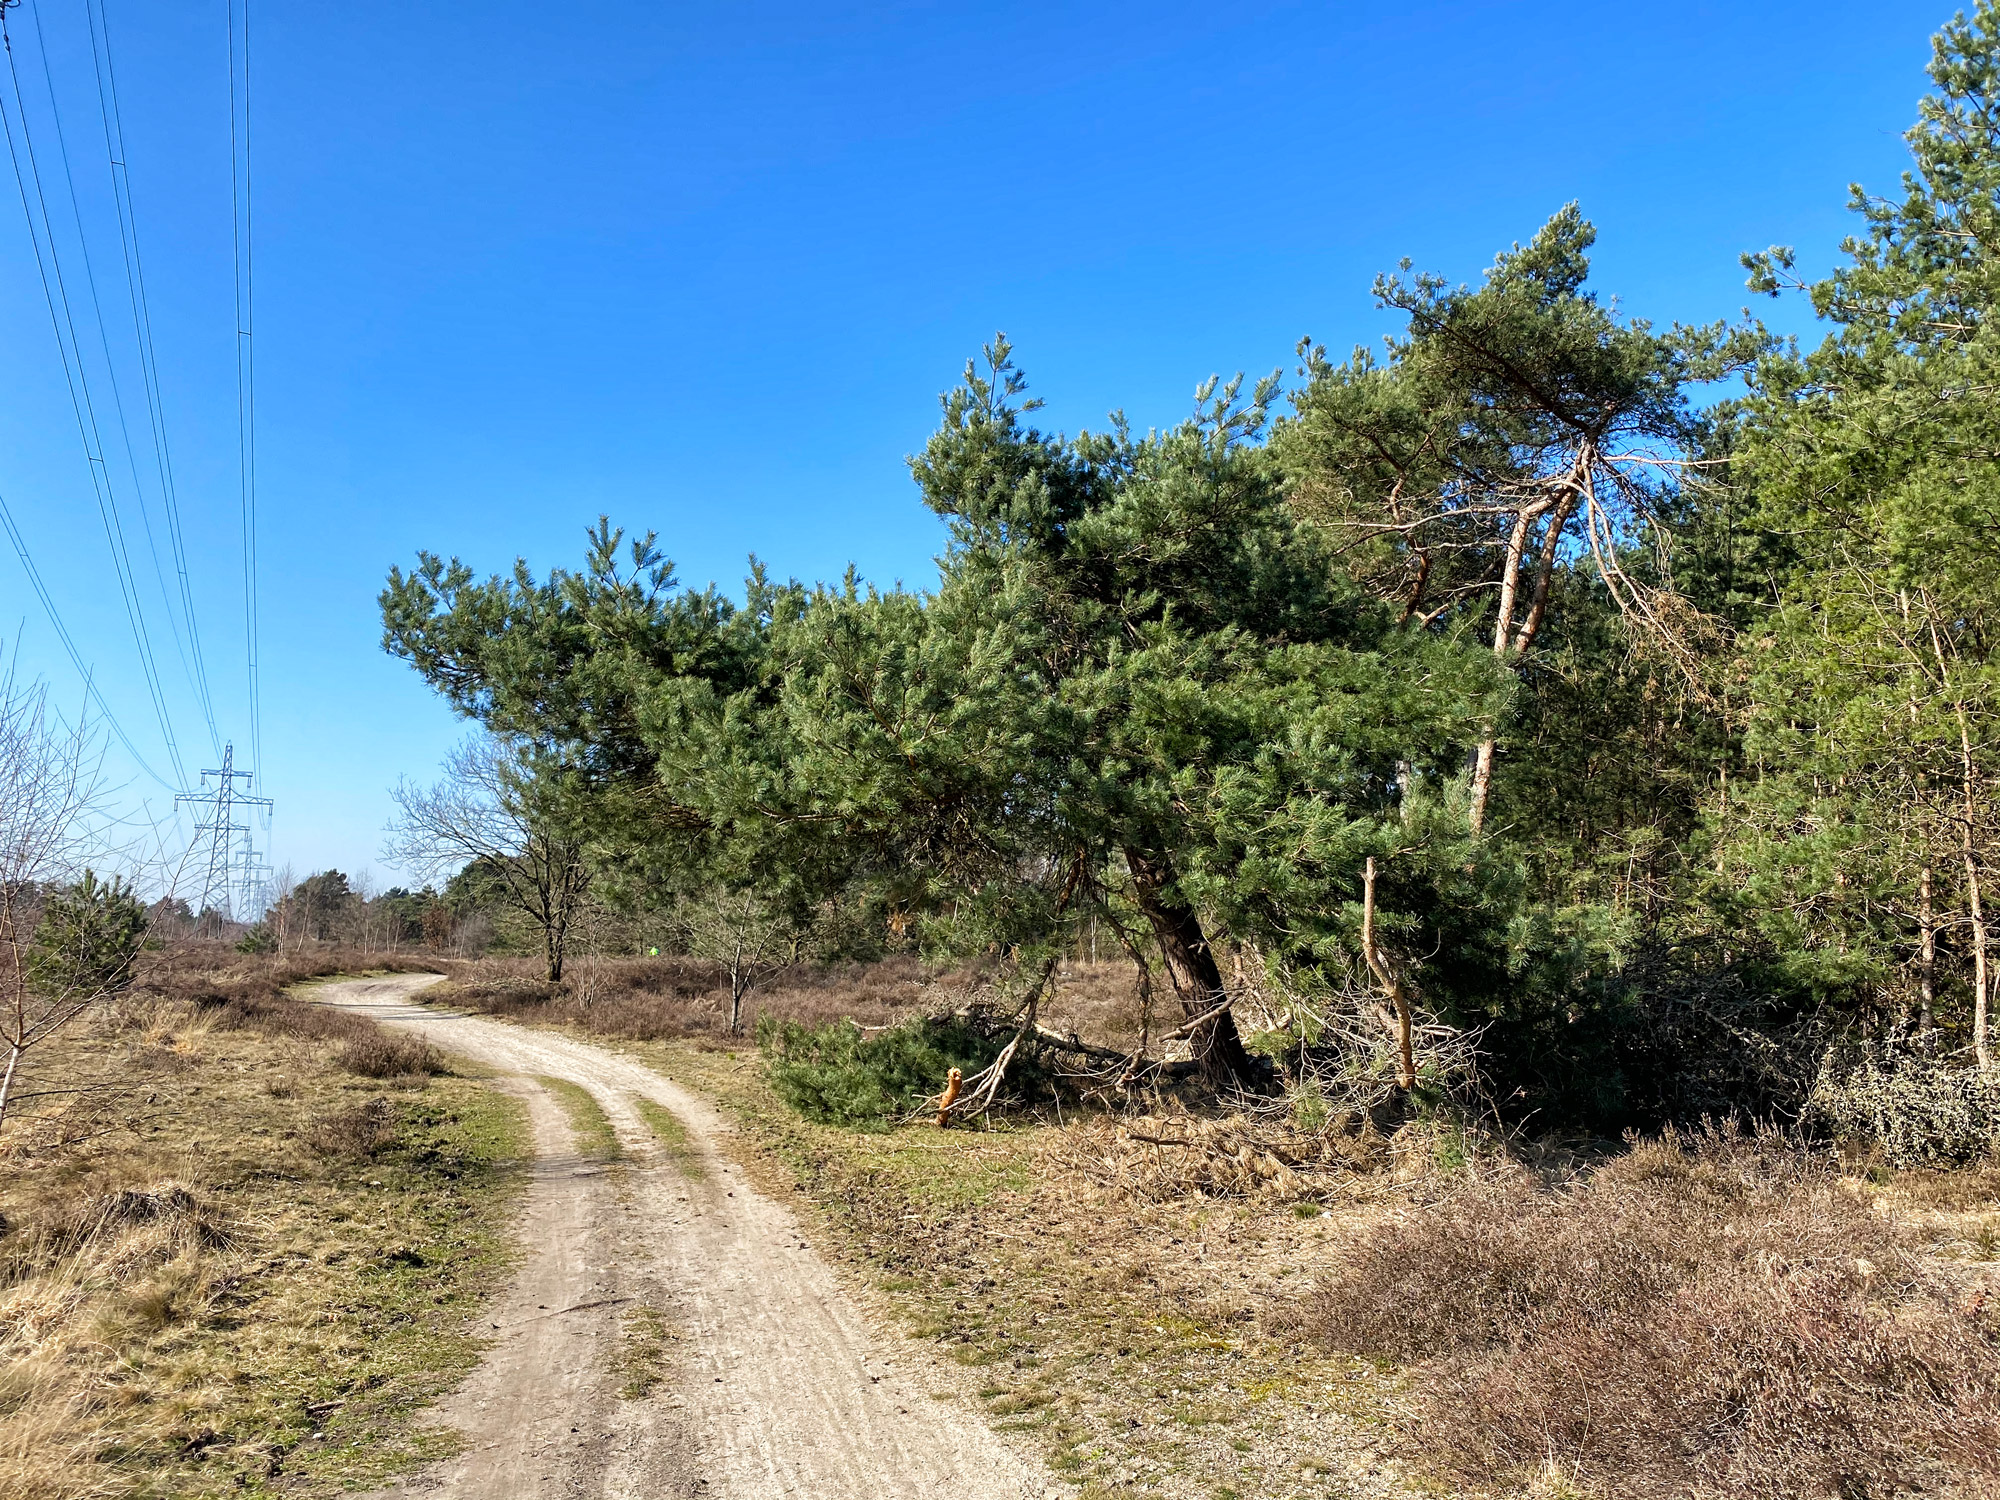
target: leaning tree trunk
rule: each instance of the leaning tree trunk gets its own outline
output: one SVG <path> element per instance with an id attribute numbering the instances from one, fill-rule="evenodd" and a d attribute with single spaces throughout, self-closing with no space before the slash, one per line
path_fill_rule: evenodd
<path id="1" fill-rule="evenodd" d="M 0 1127 L 4 1127 L 16 1070 L 22 1054 L 23 1048 L 17 1040 L 11 1048 L 4 1076 L 0 1081 Z"/>
<path id="2" fill-rule="evenodd" d="M 1243 1044 L 1232 1013 L 1227 1007 L 1227 994 L 1216 959 L 1193 909 L 1169 890 L 1173 872 L 1165 861 L 1126 850 L 1126 859 L 1134 880 L 1138 904 L 1150 924 L 1185 1016 L 1196 1023 L 1188 1033 L 1194 1061 L 1205 1081 L 1216 1088 L 1250 1086 L 1257 1078 L 1257 1069 Z"/>

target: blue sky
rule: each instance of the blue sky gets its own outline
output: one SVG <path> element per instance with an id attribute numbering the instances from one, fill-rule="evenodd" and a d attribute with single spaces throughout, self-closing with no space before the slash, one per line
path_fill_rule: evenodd
<path id="1" fill-rule="evenodd" d="M 1303 333 L 1339 349 L 1390 330 L 1367 287 L 1400 258 L 1464 279 L 1573 198 L 1600 227 L 1595 285 L 1658 322 L 1726 317 L 1745 304 L 1738 253 L 1780 241 L 1821 271 L 1847 228 L 1846 185 L 1893 188 L 1941 5 L 1904 3 L 1292 5 L 672 5 L 253 0 L 263 786 L 277 801 L 270 856 L 297 869 L 374 867 L 393 781 L 427 776 L 462 728 L 380 644 L 374 599 L 388 567 L 430 547 L 485 569 L 573 562 L 596 515 L 659 533 L 685 581 L 735 583 L 753 550 L 781 574 L 926 580 L 940 535 L 903 471 L 966 356 L 1005 328 L 1054 425 L 1073 430 L 1122 407 L 1140 427 L 1177 421 L 1204 375 L 1285 366 Z M 248 742 L 237 484 L 224 0 L 171 7 L 105 0 L 199 629 L 223 735 Z M 17 198 L 0 197 L 0 487 L 96 681 L 143 754 L 165 768 Z M 46 181 L 56 149 L 33 29 L 38 8 L 115 365 L 133 338 L 81 0 L 30 0 L 9 18 Z M 214 765 L 139 529 L 159 498 L 135 482 L 119 493 L 186 764 Z M 10 548 L 0 547 L 0 638 L 69 705 L 82 691 Z M 113 752 L 126 798 L 164 812 L 167 795 Z M 145 416 L 134 364 L 123 387 L 136 435 Z M 1778 326 L 1803 329 L 1798 309 L 1763 305 Z M 80 307 L 80 253 L 65 263 Z"/>

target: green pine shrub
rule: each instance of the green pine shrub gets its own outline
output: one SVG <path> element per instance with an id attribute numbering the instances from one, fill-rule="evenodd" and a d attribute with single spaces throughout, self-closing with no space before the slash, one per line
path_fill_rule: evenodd
<path id="1" fill-rule="evenodd" d="M 51 891 L 43 907 L 28 956 L 29 975 L 37 989 L 47 996 L 71 998 L 120 994 L 131 986 L 135 962 L 145 943 L 148 924 L 147 912 L 132 887 L 116 876 L 105 882 L 87 868 L 80 880 Z"/>
<path id="2" fill-rule="evenodd" d="M 758 1023 L 757 1040 L 766 1057 L 773 1087 L 791 1108 L 810 1120 L 860 1129 L 885 1129 L 943 1091 L 950 1069 L 957 1067 L 967 1079 L 991 1065 L 1006 1045 L 1007 1035 L 960 1016 L 924 1016 L 872 1034 L 845 1018 L 815 1028 L 765 1015 Z M 1034 1085 L 1039 1077 L 1029 1058 L 1017 1055 L 1008 1073 L 1016 1090 Z"/>

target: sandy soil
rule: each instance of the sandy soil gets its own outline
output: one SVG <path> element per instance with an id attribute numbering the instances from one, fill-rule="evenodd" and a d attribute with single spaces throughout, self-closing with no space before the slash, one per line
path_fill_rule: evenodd
<path id="1" fill-rule="evenodd" d="M 405 975 L 321 985 L 313 998 L 358 1010 L 499 1073 L 529 1100 L 538 1157 L 523 1228 L 524 1264 L 489 1312 L 495 1346 L 482 1366 L 436 1413 L 466 1437 L 460 1457 L 409 1479 L 389 1495 L 497 1500 L 568 1500 L 572 1497 L 799 1497 L 833 1500 L 949 1494 L 956 1500 L 1019 1500 L 1067 1493 L 926 1377 L 924 1352 L 868 1325 L 789 1210 L 761 1194 L 718 1147 L 732 1130 L 707 1103 L 630 1059 L 581 1041 L 410 1002 L 435 976 Z M 532 1076 L 563 1078 L 590 1091 L 615 1127 L 628 1160 L 610 1170 L 578 1158 L 567 1122 Z M 625 1396 L 628 1319 L 655 1308 L 670 1334 L 666 1378 L 647 1396 Z M 633 1098 L 664 1105 L 688 1130 L 692 1171 L 659 1149 Z"/>

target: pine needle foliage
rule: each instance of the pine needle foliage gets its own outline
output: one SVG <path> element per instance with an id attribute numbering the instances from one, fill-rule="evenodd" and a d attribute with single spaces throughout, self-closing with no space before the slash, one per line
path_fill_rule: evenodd
<path id="1" fill-rule="evenodd" d="M 953 1067 L 969 1077 L 992 1064 L 1008 1040 L 959 1016 L 927 1016 L 871 1034 L 846 1019 L 813 1028 L 767 1016 L 760 1019 L 757 1033 L 775 1090 L 798 1113 L 820 1123 L 864 1129 L 884 1129 L 937 1097 Z M 1009 1074 L 1017 1091 L 1034 1089 L 1038 1081 L 1033 1067 L 1022 1067 Z"/>

